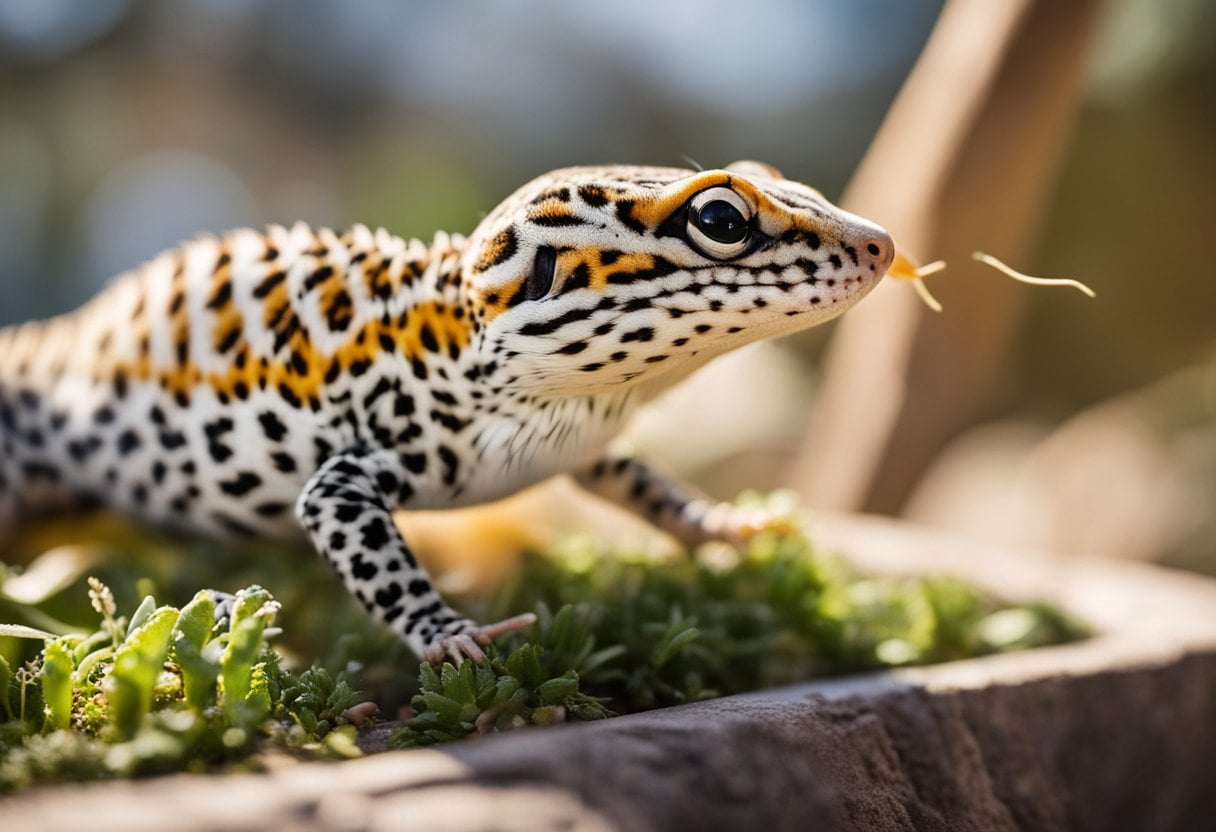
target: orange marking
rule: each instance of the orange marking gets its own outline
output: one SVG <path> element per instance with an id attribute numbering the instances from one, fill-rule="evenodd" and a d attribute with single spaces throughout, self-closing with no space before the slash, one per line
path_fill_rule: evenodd
<path id="1" fill-rule="evenodd" d="M 487 323 L 493 320 L 508 309 L 508 302 L 520 289 L 527 276 L 521 275 L 509 283 L 489 289 L 475 290 L 476 306 L 482 313 L 482 320 Z"/>
<path id="2" fill-rule="evenodd" d="M 757 212 L 774 215 L 789 216 L 787 211 L 774 203 L 748 181 L 725 171 L 710 171 L 692 178 L 676 191 L 660 197 L 648 199 L 639 199 L 631 214 L 650 228 L 656 228 L 696 193 L 715 186 L 729 186 L 747 200 Z"/>
<path id="3" fill-rule="evenodd" d="M 513 245 L 512 236 L 513 230 L 509 228 L 501 231 L 486 243 L 481 256 L 473 267 L 476 272 L 482 272 L 491 268 L 499 262 L 505 252 Z"/>
<path id="4" fill-rule="evenodd" d="M 529 212 L 529 220 L 548 220 L 567 219 L 573 217 L 568 204 L 555 197 L 551 197 L 534 206 Z"/>
<path id="5" fill-rule="evenodd" d="M 610 264 L 601 263 L 600 250 L 590 249 L 559 252 L 557 259 L 557 272 L 566 280 L 580 264 L 586 264 L 590 275 L 590 288 L 602 289 L 607 286 L 609 276 L 620 272 L 629 273 L 653 268 L 655 264 L 654 257 L 650 254 L 638 252 L 630 253 L 622 253 Z"/>
<path id="6" fill-rule="evenodd" d="M 109 378 L 122 373 L 132 380 L 155 381 L 169 393 L 186 393 L 204 384 L 223 396 L 236 397 L 238 385 L 249 393 L 260 388 L 281 395 L 285 389 L 298 399 L 301 407 L 318 400 L 326 383 L 325 376 L 335 360 L 343 373 L 356 361 L 373 362 L 386 352 L 380 336 L 385 334 L 406 359 L 426 362 L 428 352 L 423 334 L 424 326 L 434 339 L 440 353 L 447 355 L 453 345 L 463 351 L 471 340 L 469 317 L 456 318 L 452 305 L 437 301 L 421 304 L 409 310 L 403 327 L 396 318 L 385 324 L 381 319 L 369 320 L 330 355 L 320 353 L 303 330 L 296 330 L 283 346 L 283 360 L 254 356 L 244 338 L 240 340 L 226 369 L 205 373 L 188 356 L 184 362 L 177 361 L 176 339 L 189 333 L 184 314 L 173 319 L 175 352 L 172 363 L 166 366 L 154 366 L 146 349 L 132 362 L 103 361 L 99 371 Z M 280 324 L 296 313 L 289 308 L 283 315 Z"/>

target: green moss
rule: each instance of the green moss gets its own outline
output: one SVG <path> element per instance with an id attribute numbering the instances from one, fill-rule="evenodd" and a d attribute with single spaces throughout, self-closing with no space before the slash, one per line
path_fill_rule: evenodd
<path id="1" fill-rule="evenodd" d="M 389 713 L 408 700 L 407 720 L 391 741 L 402 747 L 434 745 L 481 733 L 607 716 L 687 702 L 820 676 L 961 658 L 1067 641 L 1084 635 L 1078 623 L 1045 604 L 1011 605 L 949 577 L 896 579 L 856 576 L 840 558 L 819 551 L 801 536 L 762 535 L 742 553 L 718 545 L 684 557 L 660 561 L 585 540 L 567 540 L 545 553 L 528 555 L 512 580 L 489 598 L 464 599 L 463 608 L 485 622 L 532 609 L 539 619 L 529 632 L 513 634 L 490 646 L 486 664 L 419 666 L 393 636 L 376 627 L 319 564 L 295 552 L 188 548 L 164 565 L 169 539 L 148 536 L 119 548 L 105 567 L 116 591 L 91 578 L 86 607 L 82 581 L 32 607 L 5 600 L 0 572 L 0 618 L 21 622 L 0 639 L 0 791 L 39 782 L 80 780 L 256 764 L 258 750 L 275 747 L 301 756 L 357 756 L 353 721 L 370 694 Z M 280 598 L 254 585 L 240 592 L 228 624 L 216 626 L 211 596 L 195 589 L 246 577 L 254 557 Z M 186 604 L 157 606 L 153 593 L 186 600 Z"/>

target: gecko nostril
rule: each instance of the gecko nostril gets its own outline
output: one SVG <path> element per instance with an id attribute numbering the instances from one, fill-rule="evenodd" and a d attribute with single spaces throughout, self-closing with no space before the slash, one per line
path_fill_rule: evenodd
<path id="1" fill-rule="evenodd" d="M 875 229 L 863 239 L 863 246 L 865 251 L 872 259 L 871 270 L 876 272 L 888 268 L 894 257 L 894 244 L 890 236 L 879 229 Z"/>

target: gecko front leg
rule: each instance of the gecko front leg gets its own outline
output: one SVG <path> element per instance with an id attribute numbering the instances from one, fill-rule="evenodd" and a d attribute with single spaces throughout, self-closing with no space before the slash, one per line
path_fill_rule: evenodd
<path id="1" fill-rule="evenodd" d="M 587 491 L 629 509 L 689 546 L 710 540 L 724 540 L 739 547 L 761 531 L 792 532 L 789 522 L 763 509 L 744 508 L 709 498 L 651 463 L 627 453 L 609 453 L 575 474 L 575 481 Z"/>
<path id="2" fill-rule="evenodd" d="M 393 524 L 390 508 L 409 487 L 408 474 L 397 455 L 387 451 L 376 451 L 361 445 L 329 458 L 309 480 L 297 502 L 296 513 L 318 551 L 336 569 L 347 588 L 372 615 L 392 628 L 419 657 L 436 664 L 449 657 L 458 664 L 467 656 L 480 663 L 486 659 L 482 647 L 499 635 L 529 626 L 536 618 L 529 613 L 483 627 L 460 615 L 445 603 Z"/>

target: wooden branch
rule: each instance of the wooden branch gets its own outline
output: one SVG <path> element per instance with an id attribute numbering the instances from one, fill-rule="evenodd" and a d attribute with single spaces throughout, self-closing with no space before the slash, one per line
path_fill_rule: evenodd
<path id="1" fill-rule="evenodd" d="M 1006 353 L 1019 324 L 1026 288 L 997 278 L 970 261 L 971 251 L 979 248 L 1016 263 L 1023 255 L 1064 147 L 1080 93 L 1087 49 L 1101 0 L 949 0 L 920 59 L 841 201 L 845 206 L 888 227 L 901 251 L 921 260 L 944 258 L 951 264 L 947 275 L 934 280 L 933 290 L 946 307 L 941 316 L 927 311 L 906 285 L 887 282 L 843 320 L 829 353 L 823 386 L 791 482 L 810 506 L 839 509 L 897 510 L 927 463 L 951 435 L 976 420 L 999 386 Z"/>

